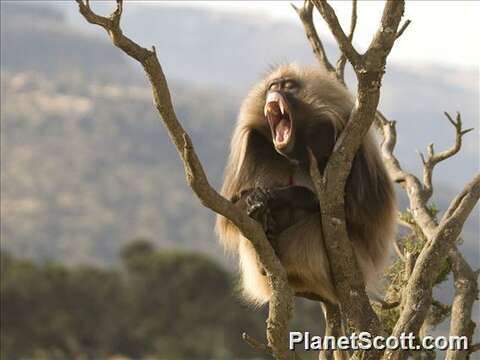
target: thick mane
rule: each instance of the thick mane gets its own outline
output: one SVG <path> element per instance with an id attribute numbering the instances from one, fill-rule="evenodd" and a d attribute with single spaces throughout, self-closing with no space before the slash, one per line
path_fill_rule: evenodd
<path id="1" fill-rule="evenodd" d="M 370 253 L 370 257 L 373 261 L 375 267 L 381 268 L 386 260 L 384 254 L 389 251 L 390 241 L 395 231 L 396 203 L 395 195 L 392 183 L 381 159 L 372 129 L 366 136 L 355 158 L 346 186 L 346 207 L 347 223 L 350 234 L 359 234 L 352 241 L 362 241 Z"/>
<path id="2" fill-rule="evenodd" d="M 224 182 L 220 193 L 227 199 L 232 200 L 240 191 L 241 182 L 240 182 L 242 166 L 244 162 L 247 151 L 248 141 L 251 129 L 247 127 L 241 127 L 237 125 L 233 135 L 230 147 L 230 152 L 224 175 Z M 216 222 L 216 232 L 220 240 L 223 244 L 226 250 L 233 252 L 237 250 L 239 239 L 238 233 L 234 225 L 224 217 L 219 215 Z M 244 169 L 244 175 L 246 172 Z"/>
<path id="3" fill-rule="evenodd" d="M 240 190 L 240 180 L 242 177 L 242 168 L 245 158 L 247 155 L 247 150 L 249 142 L 249 137 L 253 129 L 243 126 L 237 126 L 234 132 L 231 143 L 231 149 L 225 173 L 224 183 L 221 192 L 224 196 L 231 200 Z M 243 173 L 246 173 L 245 168 Z"/>

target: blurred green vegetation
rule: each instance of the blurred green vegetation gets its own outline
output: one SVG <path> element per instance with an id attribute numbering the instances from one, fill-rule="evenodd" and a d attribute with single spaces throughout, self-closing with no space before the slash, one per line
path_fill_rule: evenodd
<path id="1" fill-rule="evenodd" d="M 123 247 L 121 254 L 121 266 L 114 268 L 83 266 L 70 267 L 51 262 L 37 263 L 30 260 L 19 259 L 6 252 L 1 251 L 1 349 L 2 359 L 102 359 L 115 357 L 167 359 L 221 359 L 258 358 L 262 355 L 255 352 L 240 339 L 243 331 L 260 340 L 264 340 L 266 309 L 262 308 L 259 312 L 243 304 L 235 289 L 235 279 L 217 263 L 203 254 L 168 250 L 156 251 L 151 243 L 145 240 L 138 239 Z M 316 303 L 303 301 L 298 304 L 292 329 L 304 329 L 319 333 L 321 322 L 320 308 Z"/>
<path id="2" fill-rule="evenodd" d="M 241 339 L 241 331 L 246 330 L 260 338 L 263 331 L 263 322 L 261 316 L 240 303 L 233 294 L 231 276 L 217 264 L 203 255 L 193 253 L 166 251 L 156 252 L 149 242 L 137 241 L 123 248 L 121 269 L 111 269 L 88 266 L 67 267 L 53 263 L 37 264 L 31 261 L 16 259 L 7 253 L 2 252 L 1 265 L 1 337 L 2 359 L 33 358 L 89 358 L 104 358 L 119 355 L 135 358 L 242 358 L 255 356 Z"/>

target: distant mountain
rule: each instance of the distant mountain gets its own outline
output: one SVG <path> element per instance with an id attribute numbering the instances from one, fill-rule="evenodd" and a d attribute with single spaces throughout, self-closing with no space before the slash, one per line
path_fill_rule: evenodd
<path id="1" fill-rule="evenodd" d="M 8 2 L 2 1 L 0 5 L 1 9 L 1 58 L 2 69 L 6 68 L 12 71 L 37 71 L 52 74 L 70 73 L 80 71 L 87 76 L 94 76 L 102 80 L 109 76 L 119 78 L 123 78 L 128 65 L 124 58 L 118 55 L 116 50 L 97 37 L 77 30 L 68 26 L 65 15 L 60 10 L 46 4 L 38 5 L 31 2 Z"/>
<path id="2" fill-rule="evenodd" d="M 213 215 L 201 206 L 185 184 L 182 166 L 154 110 L 149 89 L 139 70 L 106 41 L 104 31 L 85 24 L 72 2 L 26 3 L 1 1 L 1 136 L 2 246 L 23 256 L 59 259 L 66 262 L 114 262 L 121 244 L 138 236 L 150 237 L 162 247 L 182 247 L 221 255 L 220 247 L 214 244 Z M 247 87 L 266 67 L 270 60 L 298 59 L 304 62 L 313 62 L 308 45 L 300 28 L 294 25 L 210 13 L 204 10 L 143 5 L 137 7 L 128 2 L 124 22 L 125 31 L 145 45 L 158 41 L 157 49 L 169 80 L 178 114 L 190 133 L 213 184 L 219 187 L 230 135 L 242 95 Z M 466 127 L 478 125 L 478 110 L 476 105 L 478 73 L 447 69 L 390 68 L 387 72 L 382 100 L 385 113 L 399 121 L 399 157 L 407 168 L 418 169 L 419 160 L 414 151 L 434 140 L 439 150 L 450 143 L 454 134 L 440 113 L 445 109 L 462 110 Z M 478 170 L 478 131 L 468 136 L 462 155 L 440 166 L 435 202 L 443 209 L 465 180 Z M 469 258 L 478 263 L 478 219 L 472 218 L 465 232 Z"/>
<path id="3" fill-rule="evenodd" d="M 2 244 L 13 251 L 27 256 L 63 259 L 67 261 L 113 261 L 121 244 L 137 236 L 155 239 L 162 246 L 191 248 L 207 251 L 215 249 L 213 233 L 212 215 L 199 204 L 186 185 L 181 163 L 153 108 L 149 88 L 71 79 L 67 81 L 34 73 L 18 73 L 2 72 L 2 129 Z M 203 106 L 203 102 L 212 103 L 220 94 L 177 87 L 176 105 L 178 114 L 191 134 L 214 183 L 219 183 L 227 145 L 227 133 L 235 116 L 234 106 L 225 98 L 220 106 Z"/>

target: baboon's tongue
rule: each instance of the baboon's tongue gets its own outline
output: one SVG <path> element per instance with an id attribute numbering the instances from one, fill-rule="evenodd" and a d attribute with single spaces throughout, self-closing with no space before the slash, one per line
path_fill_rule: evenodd
<path id="1" fill-rule="evenodd" d="M 289 139 L 291 127 L 290 128 L 290 123 L 289 119 L 284 118 L 280 120 L 280 121 L 276 127 L 275 132 L 275 139 L 277 143 L 283 143 Z"/>

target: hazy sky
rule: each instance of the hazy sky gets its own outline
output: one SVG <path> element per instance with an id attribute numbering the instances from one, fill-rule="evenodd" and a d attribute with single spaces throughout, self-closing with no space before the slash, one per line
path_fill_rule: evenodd
<path id="1" fill-rule="evenodd" d="M 480 2 L 472 1 L 407 1 L 404 19 L 411 19 L 412 23 L 395 47 L 390 57 L 390 61 L 403 63 L 413 61 L 418 64 L 432 63 L 449 64 L 478 67 L 480 62 L 480 51 L 478 46 L 480 31 Z M 290 5 L 291 1 L 222 1 L 186 2 L 172 2 L 172 5 L 207 7 L 216 11 L 223 11 L 249 14 L 250 13 L 262 14 L 272 18 L 298 22 L 297 16 Z M 359 19 L 354 41 L 355 46 L 360 50 L 364 50 L 368 44 L 379 23 L 384 3 L 380 1 L 359 1 L 358 6 Z M 331 1 L 344 28 L 349 29 L 351 5 L 350 1 Z M 319 16 L 316 20 L 317 28 L 322 37 L 330 36 L 330 32 Z M 301 6 L 304 1 L 293 1 L 297 6 Z"/>

